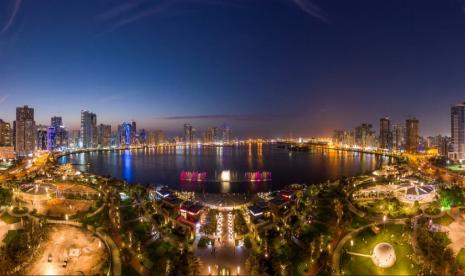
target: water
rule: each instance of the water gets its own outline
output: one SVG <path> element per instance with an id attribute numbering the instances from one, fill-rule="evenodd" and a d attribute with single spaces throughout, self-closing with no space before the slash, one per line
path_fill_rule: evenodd
<path id="1" fill-rule="evenodd" d="M 177 189 L 188 190 L 202 190 L 206 192 L 238 193 L 277 190 L 294 183 L 311 185 L 341 178 L 343 176 L 354 176 L 367 173 L 378 168 L 384 163 L 392 162 L 390 158 L 369 154 L 323 149 L 317 146 L 308 152 L 290 152 L 286 149 L 279 148 L 275 145 L 266 144 L 264 145 L 246 145 L 234 147 L 201 147 L 189 148 L 179 147 L 117 151 L 106 151 L 74 154 L 60 158 L 61 163 L 69 162 L 79 170 L 100 175 L 109 175 L 132 183 L 164 185 Z M 201 183 L 181 183 L 180 174 L 182 170 L 207 172 L 208 181 Z M 245 173 L 251 171 L 269 171 L 272 175 L 272 180 L 268 182 L 251 182 L 245 181 Z M 221 182 L 219 176 L 223 170 L 230 170 L 232 177 L 231 182 Z"/>

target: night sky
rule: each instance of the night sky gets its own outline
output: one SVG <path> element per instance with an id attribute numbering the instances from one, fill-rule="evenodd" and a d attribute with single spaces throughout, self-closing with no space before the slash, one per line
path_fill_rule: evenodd
<path id="1" fill-rule="evenodd" d="M 228 123 L 238 137 L 261 135 L 269 137 L 284 136 L 330 135 L 335 128 L 351 128 L 362 122 L 378 123 L 380 117 L 389 116 L 396 122 L 404 122 L 407 116 L 416 116 L 420 121 L 421 135 L 450 133 L 450 104 L 465 101 L 465 2 L 461 0 L 314 0 L 180 0 L 162 1 L 56 0 L 1 0 L 0 5 L 0 118 L 10 121 L 14 120 L 16 106 L 27 104 L 35 108 L 37 123 L 49 124 L 51 115 L 62 116 L 67 127 L 78 128 L 81 108 L 97 113 L 98 123 L 110 123 L 114 126 L 125 120 L 136 120 L 139 127 L 165 130 L 170 134 L 180 133 L 184 123 L 189 122 L 201 131 L 207 126 Z"/>

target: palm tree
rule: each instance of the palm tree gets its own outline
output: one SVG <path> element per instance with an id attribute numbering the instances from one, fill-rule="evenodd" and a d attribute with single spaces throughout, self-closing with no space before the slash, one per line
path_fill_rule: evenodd
<path id="1" fill-rule="evenodd" d="M 265 274 L 264 269 L 261 265 L 260 260 L 258 255 L 254 253 L 252 253 L 248 258 L 245 265 L 248 273 L 253 276 L 263 275 Z"/>

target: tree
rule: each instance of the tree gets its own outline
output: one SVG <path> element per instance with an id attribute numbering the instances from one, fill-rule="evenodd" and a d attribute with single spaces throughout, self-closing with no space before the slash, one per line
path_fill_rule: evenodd
<path id="1" fill-rule="evenodd" d="M 12 200 L 12 191 L 9 189 L 4 188 L 0 188 L 0 206 L 6 205 L 10 205 Z"/>
<path id="2" fill-rule="evenodd" d="M 251 253 L 247 259 L 245 264 L 247 272 L 252 276 L 267 275 L 267 272 L 266 274 L 265 269 L 262 263 L 261 257 L 257 254 L 255 253 Z"/>

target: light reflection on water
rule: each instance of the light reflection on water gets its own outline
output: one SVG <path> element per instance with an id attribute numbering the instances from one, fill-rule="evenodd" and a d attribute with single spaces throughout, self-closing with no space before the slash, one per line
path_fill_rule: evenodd
<path id="1" fill-rule="evenodd" d="M 275 145 L 249 145 L 234 147 L 195 147 L 191 148 L 177 147 L 104 152 L 82 153 L 63 158 L 60 162 L 69 162 L 76 165 L 77 169 L 103 175 L 110 175 L 133 183 L 166 185 L 177 189 L 203 190 L 209 192 L 230 192 L 263 191 L 279 189 L 286 185 L 295 183 L 308 184 L 314 184 L 336 179 L 345 176 L 353 176 L 369 172 L 376 169 L 384 162 L 390 162 L 389 158 L 370 154 L 314 148 L 309 152 L 290 152 Z M 203 183 L 180 183 L 179 176 L 182 170 L 193 171 L 205 171 L 208 175 L 209 182 Z M 273 180 L 269 182 L 254 183 L 233 181 L 242 178 L 245 173 L 250 171 L 271 171 Z M 224 170 L 230 170 L 232 175 L 236 178 L 226 185 L 214 179 Z"/>

